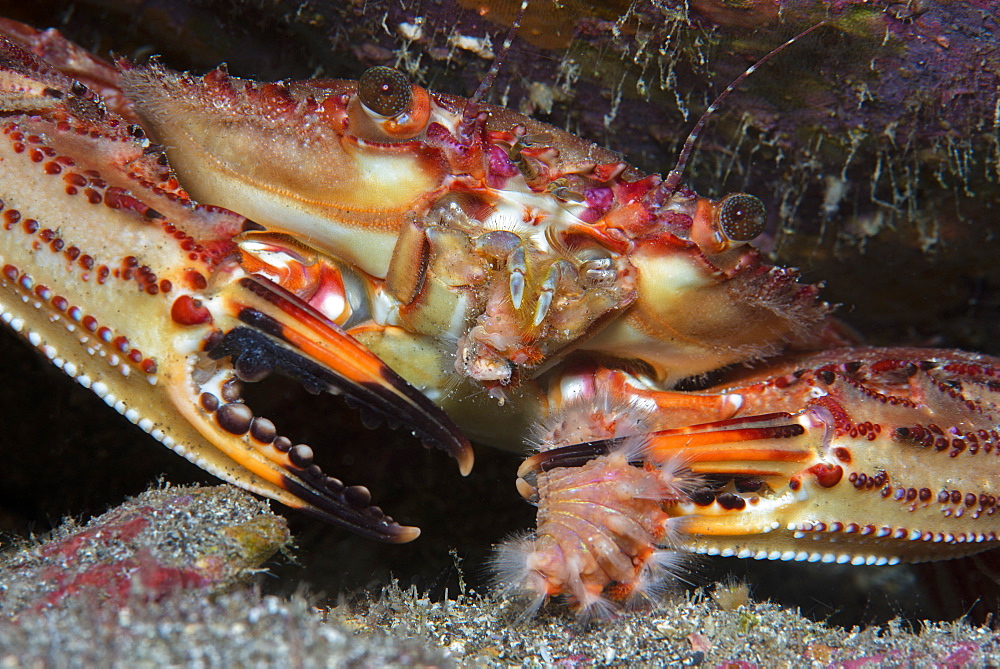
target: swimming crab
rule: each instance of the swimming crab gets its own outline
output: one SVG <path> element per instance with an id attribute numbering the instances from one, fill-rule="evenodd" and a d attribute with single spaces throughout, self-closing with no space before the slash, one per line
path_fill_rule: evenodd
<path id="1" fill-rule="evenodd" d="M 532 442 L 538 450 L 519 470 L 518 489 L 540 508 L 537 532 L 502 546 L 496 559 L 502 585 L 539 603 L 558 594 L 585 613 L 656 593 L 683 551 L 775 559 L 881 564 L 959 556 L 996 546 L 997 469 L 982 462 L 1000 454 L 996 420 L 1000 361 L 951 350 L 863 348 L 794 270 L 769 265 L 751 244 L 765 229 L 761 200 L 742 192 L 709 199 L 682 186 L 680 167 L 664 177 L 641 172 L 607 150 L 504 108 L 426 90 L 391 68 L 373 67 L 359 80 L 261 83 L 230 76 L 223 66 L 201 77 L 124 62 L 113 68 L 53 34 L 6 22 L 0 48 L 0 185 L 0 317 L 61 369 L 160 442 L 225 480 L 372 538 L 403 543 L 419 535 L 374 506 L 367 488 L 347 485 L 315 463 L 313 446 L 295 443 L 244 403 L 240 388 L 276 372 L 296 378 L 308 391 L 342 394 L 365 415 L 403 425 L 456 459 L 463 475 L 473 468 L 469 438 L 517 450 Z"/>

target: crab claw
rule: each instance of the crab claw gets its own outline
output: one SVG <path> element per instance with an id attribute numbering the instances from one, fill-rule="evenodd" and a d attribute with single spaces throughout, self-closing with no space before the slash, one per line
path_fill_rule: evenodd
<path id="1" fill-rule="evenodd" d="M 371 502 L 371 493 L 362 486 L 349 486 L 325 473 L 315 461 L 313 448 L 278 434 L 273 421 L 256 416 L 240 395 L 241 382 L 257 382 L 275 372 L 297 379 L 309 392 L 342 395 L 369 415 L 373 413 L 390 422 L 404 424 L 429 445 L 441 448 L 457 459 L 463 476 L 470 472 L 474 458 L 470 444 L 445 414 L 374 355 L 315 309 L 275 283 L 234 266 L 218 274 L 227 277 L 222 288 L 191 305 L 175 308 L 174 321 L 202 321 L 216 328 L 203 338 L 202 351 L 192 355 L 188 364 L 189 383 L 172 386 L 170 392 L 176 406 L 186 419 L 219 450 L 252 474 L 254 483 L 267 485 L 257 490 L 293 507 L 366 537 L 400 543 L 417 538 L 420 529 L 398 525 Z M 243 478 L 236 483 L 252 489 Z"/>
<path id="2" fill-rule="evenodd" d="M 250 327 L 232 330 L 210 354 L 215 359 L 231 354 L 237 374 L 246 381 L 273 369 L 298 379 L 311 393 L 324 391 L 344 395 L 368 410 L 391 422 L 404 424 L 427 445 L 444 450 L 458 461 L 461 474 L 466 477 L 472 470 L 474 455 L 468 440 L 442 410 L 407 382 L 370 351 L 351 337 L 339 326 L 277 284 L 261 276 L 248 276 L 240 281 L 241 286 L 272 308 L 269 314 L 251 304 L 235 302 L 236 317 Z"/>
<path id="3" fill-rule="evenodd" d="M 398 524 L 373 505 L 368 488 L 347 485 L 321 470 L 309 445 L 294 443 L 240 400 L 240 382 L 260 380 L 272 369 L 296 377 L 310 390 L 343 394 L 367 411 L 409 426 L 426 442 L 452 453 L 466 474 L 473 464 L 470 446 L 447 417 L 373 355 L 303 301 L 241 266 L 237 237 L 255 226 L 228 209 L 194 204 L 170 173 L 161 152 L 82 84 L 68 78 L 19 45 L 0 37 L 0 304 L 0 317 L 62 370 L 161 443 L 218 477 L 367 537 L 402 543 L 418 537 L 419 529 Z"/>

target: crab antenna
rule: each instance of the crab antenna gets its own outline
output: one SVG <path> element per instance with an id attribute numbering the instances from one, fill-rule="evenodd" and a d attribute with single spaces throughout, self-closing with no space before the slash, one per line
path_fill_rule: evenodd
<path id="1" fill-rule="evenodd" d="M 665 193 L 672 194 L 677 190 L 688 160 L 700 133 L 710 117 L 731 92 L 753 73 L 774 56 L 789 46 L 822 26 L 827 24 L 829 20 L 823 20 L 802 31 L 768 53 L 751 66 L 724 89 L 707 108 L 698 120 L 686 139 L 675 165 L 664 181 L 662 188 Z"/>
<path id="2" fill-rule="evenodd" d="M 465 106 L 461 123 L 463 129 L 470 127 L 475 119 L 479 111 L 479 106 L 496 77 L 513 41 L 528 6 L 530 0 L 522 0 L 520 7 L 503 43 L 498 51 L 489 71 Z"/>

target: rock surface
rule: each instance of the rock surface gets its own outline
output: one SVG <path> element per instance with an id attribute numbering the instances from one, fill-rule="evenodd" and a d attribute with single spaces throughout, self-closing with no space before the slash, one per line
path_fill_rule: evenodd
<path id="1" fill-rule="evenodd" d="M 136 602 L 160 601 L 188 591 L 204 596 L 227 590 L 239 582 L 245 582 L 261 565 L 289 543 L 289 531 L 285 519 L 270 512 L 266 503 L 228 485 L 210 488 L 166 487 L 147 492 L 81 526 L 70 519 L 39 543 L 23 540 L 0 557 L 0 616 L 16 620 L 28 620 L 76 606 L 115 610 Z"/>

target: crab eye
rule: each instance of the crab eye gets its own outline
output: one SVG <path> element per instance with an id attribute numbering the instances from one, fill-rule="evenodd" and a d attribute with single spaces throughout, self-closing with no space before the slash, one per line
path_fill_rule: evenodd
<path id="1" fill-rule="evenodd" d="M 411 86 L 406 76 L 400 71 L 394 68 L 383 66 L 376 66 L 370 68 L 363 73 L 358 82 L 358 94 L 361 102 L 368 110 L 385 117 L 393 117 L 407 110 L 411 106 L 412 93 Z"/>
<path id="2" fill-rule="evenodd" d="M 759 236 L 764 230 L 766 223 L 766 210 L 762 201 L 753 195 L 738 193 L 727 196 L 719 206 L 717 211 L 718 223 L 721 230 L 728 239 L 735 242 L 747 242 Z"/>

